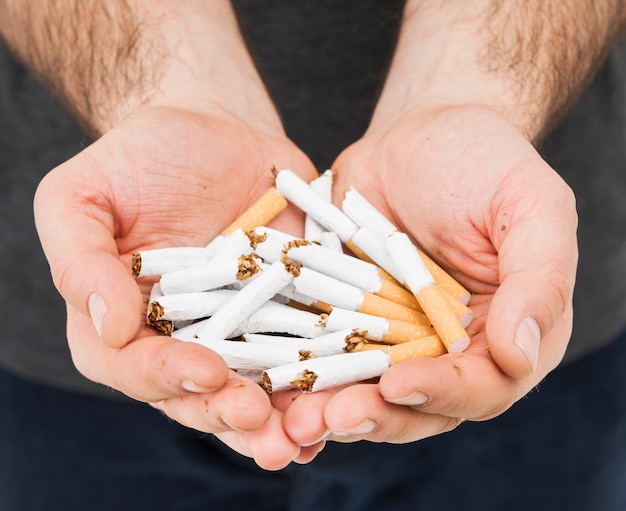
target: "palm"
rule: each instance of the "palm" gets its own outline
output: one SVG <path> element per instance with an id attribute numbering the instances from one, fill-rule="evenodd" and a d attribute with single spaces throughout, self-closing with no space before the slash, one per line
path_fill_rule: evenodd
<path id="1" fill-rule="evenodd" d="M 338 191 L 354 186 L 474 294 L 470 303 L 476 317 L 468 329 L 472 341 L 466 353 L 405 362 L 387 370 L 377 386 L 357 385 L 334 393 L 297 400 L 286 416 L 288 432 L 303 443 L 320 432 L 307 429 L 306 407 L 318 406 L 330 431 L 337 432 L 368 419 L 377 423 L 377 429 L 364 437 L 376 441 L 404 442 L 443 432 L 458 424 L 458 418 L 484 419 L 501 413 L 538 383 L 562 358 L 572 327 L 571 295 L 576 267 L 576 215 L 570 190 L 514 127 L 489 109 L 452 107 L 407 115 L 386 131 L 371 132 L 347 150 L 336 161 Z M 543 332 L 536 371 L 514 343 L 521 320 L 530 317 L 538 321 Z M 403 399 L 417 390 L 431 398 L 417 410 L 399 404 L 410 404 Z"/>

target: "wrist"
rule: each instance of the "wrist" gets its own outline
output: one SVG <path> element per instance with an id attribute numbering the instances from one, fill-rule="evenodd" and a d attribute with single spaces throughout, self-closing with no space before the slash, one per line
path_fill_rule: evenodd
<path id="1" fill-rule="evenodd" d="M 562 6 L 555 0 L 536 2 L 495 2 L 484 0 L 469 2 L 435 4 L 421 0 L 409 0 L 394 60 L 372 123 L 374 129 L 387 125 L 404 112 L 411 109 L 447 105 L 481 105 L 495 110 L 510 121 L 531 141 L 537 141 L 553 127 L 579 96 L 624 28 L 626 11 L 622 1 L 610 0 L 601 4 L 587 2 L 575 9 Z"/>

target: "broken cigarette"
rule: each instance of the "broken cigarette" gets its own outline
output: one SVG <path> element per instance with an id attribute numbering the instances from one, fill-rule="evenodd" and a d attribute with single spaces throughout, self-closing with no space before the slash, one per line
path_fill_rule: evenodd
<path id="1" fill-rule="evenodd" d="M 331 170 L 327 170 L 309 183 L 310 187 L 319 195 L 321 200 L 325 200 L 327 202 L 331 202 L 332 198 L 332 188 L 334 176 L 333 172 Z M 306 215 L 305 219 L 304 232 L 305 239 L 312 241 L 321 242 L 322 235 L 328 231 L 309 215 Z"/>
<path id="2" fill-rule="evenodd" d="M 392 365 L 419 357 L 435 357 L 445 353 L 445 349 L 437 335 L 428 337 L 399 345 L 351 353 L 333 355 L 274 367 L 264 371 L 261 381 L 262 387 L 269 393 L 292 388 L 297 388 L 304 392 L 315 392 L 339 386 L 368 380 L 379 377 Z"/>
<path id="3" fill-rule="evenodd" d="M 157 249 L 136 251 L 132 255 L 132 272 L 134 277 L 139 277 L 158 276 L 170 272 L 190 267 L 197 266 L 208 263 L 212 254 L 203 247 L 169 247 Z"/>
<path id="4" fill-rule="evenodd" d="M 334 306 L 331 312 L 325 316 L 324 325 L 328 331 L 336 331 L 346 329 L 354 329 L 367 332 L 366 337 L 368 340 L 384 342 L 390 344 L 402 343 L 435 334 L 435 330 L 431 327 L 403 321 L 384 318 L 340 308 Z"/>
<path id="5" fill-rule="evenodd" d="M 441 292 L 434 279 L 419 254 L 416 247 L 410 240 L 406 234 L 396 231 L 387 238 L 388 250 L 397 266 L 402 272 L 402 279 L 413 293 L 449 352 L 459 352 L 466 349 L 470 341 L 468 334 Z"/>
<path id="6" fill-rule="evenodd" d="M 266 334 L 245 334 L 241 337 L 247 342 L 265 344 L 291 346 L 311 353 L 313 357 L 323 357 L 341 353 L 349 353 L 361 350 L 367 342 L 366 336 L 366 332 L 353 329 L 345 329 L 330 333 L 312 339 L 270 335 Z"/>
<path id="7" fill-rule="evenodd" d="M 163 274 L 160 280 L 161 288 L 164 294 L 172 294 L 203 291 L 219 288 L 250 277 L 261 271 L 261 268 L 253 255 L 247 255 L 239 258 L 226 261 L 216 264 L 208 263 Z"/>
<path id="8" fill-rule="evenodd" d="M 344 197 L 342 204 L 342 211 L 357 225 L 362 228 L 367 228 L 375 235 L 383 239 L 399 229 L 355 189 L 351 187 Z M 420 255 L 434 278 L 436 283 L 451 296 L 459 300 L 465 305 L 469 304 L 470 293 L 458 282 L 424 253 L 419 249 Z"/>
<path id="9" fill-rule="evenodd" d="M 200 339 L 226 339 L 232 336 L 233 331 L 253 313 L 293 281 L 294 275 L 279 260 L 271 265 L 259 275 L 214 312 L 214 313 L 195 334 Z"/>
<path id="10" fill-rule="evenodd" d="M 268 224 L 274 218 L 287 206 L 287 200 L 275 187 L 271 187 L 258 199 L 241 215 L 232 223 L 222 231 L 222 235 L 228 235 L 239 229 L 245 231 L 253 229 L 256 227 Z"/>

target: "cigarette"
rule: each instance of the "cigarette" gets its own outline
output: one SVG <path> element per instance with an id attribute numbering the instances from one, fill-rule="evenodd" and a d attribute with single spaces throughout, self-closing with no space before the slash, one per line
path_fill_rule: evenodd
<path id="1" fill-rule="evenodd" d="M 380 377 L 391 366 L 404 361 L 420 357 L 435 357 L 447 352 L 438 336 L 434 335 L 421 339 L 398 345 L 370 350 L 366 349 L 357 353 L 341 354 L 308 360 L 271 368 L 263 372 L 260 385 L 269 393 L 292 388 L 297 388 L 304 392 L 314 392 Z"/>
<path id="2" fill-rule="evenodd" d="M 294 275 L 278 260 L 271 265 L 241 290 L 220 307 L 202 326 L 195 334 L 200 339 L 226 339 L 232 336 L 233 331 L 253 313 L 272 298 L 277 293 L 293 281 Z"/>
<path id="3" fill-rule="evenodd" d="M 294 278 L 293 285 L 298 292 L 311 297 L 335 307 L 361 312 L 367 314 L 424 325 L 431 325 L 425 314 L 370 293 L 366 292 L 359 288 L 333 278 L 305 267 L 301 267 L 298 275 Z"/>
<path id="4" fill-rule="evenodd" d="M 298 309 L 272 301 L 269 301 L 251 315 L 233 332 L 232 336 L 240 336 L 246 333 L 267 333 L 286 334 L 299 337 L 316 338 L 329 332 L 323 324 L 323 315 L 317 314 L 303 310 Z"/>
<path id="5" fill-rule="evenodd" d="M 413 293 L 449 352 L 459 352 L 465 350 L 469 344 L 470 340 L 467 333 L 435 282 L 433 277 L 426 266 L 415 247 L 406 234 L 395 231 L 387 240 L 388 250 L 397 266 L 403 273 L 402 280 Z"/>
<path id="6" fill-rule="evenodd" d="M 237 291 L 225 289 L 221 289 L 205 292 L 195 292 L 166 295 L 157 298 L 151 299 L 148 309 L 148 317 L 151 322 L 160 320 L 181 321 L 200 319 L 213 315 L 221 306 L 236 295 Z"/>
<path id="7" fill-rule="evenodd" d="M 197 339 L 193 341 L 214 351 L 222 357 L 229 368 L 235 370 L 263 370 L 282 365 L 286 365 L 306 359 L 307 355 L 303 353 L 296 347 L 256 344 L 229 340 L 217 339 Z"/>
<path id="8" fill-rule="evenodd" d="M 330 312 L 332 308 L 330 304 L 304 294 L 297 291 L 293 285 L 293 282 L 277 293 L 273 300 L 275 300 L 290 306 L 300 308 L 304 308 L 306 310 L 313 310 L 319 312 Z"/>
<path id="9" fill-rule="evenodd" d="M 242 255 L 247 255 L 253 252 L 250 244 L 250 240 L 246 233 L 241 229 L 237 229 L 230 234 L 223 237 L 224 241 L 220 245 L 211 258 L 209 262 L 212 264 L 216 264 L 225 261 L 229 261 L 237 258 Z"/>
<path id="10" fill-rule="evenodd" d="M 362 228 L 366 227 L 377 236 L 383 239 L 391 235 L 395 231 L 399 229 L 389 220 L 355 189 L 352 186 L 345 195 L 342 205 L 342 211 L 357 225 Z M 447 291 L 450 295 L 459 300 L 465 305 L 469 304 L 470 293 L 458 282 L 424 253 L 419 251 L 420 255 L 439 286 Z"/>
<path id="11" fill-rule="evenodd" d="M 402 283 L 402 274 L 400 270 L 396 265 L 387 250 L 386 245 L 386 238 L 377 235 L 366 227 L 359 227 L 346 242 L 346 246 L 359 257 L 364 257 L 372 261 L 393 277 L 393 282 Z"/>
<path id="12" fill-rule="evenodd" d="M 134 277 L 141 277 L 156 276 L 185 268 L 206 264 L 210 258 L 210 253 L 203 247 L 169 247 L 157 249 L 136 251 L 132 255 L 132 273 Z"/>
<path id="13" fill-rule="evenodd" d="M 336 253 L 343 253 L 343 246 L 341 240 L 337 234 L 329 231 L 325 231 L 319 235 L 319 244 L 324 247 Z"/>
<path id="14" fill-rule="evenodd" d="M 283 251 L 288 257 L 300 262 L 306 267 L 389 300 L 401 305 L 417 310 L 421 310 L 417 301 L 413 295 L 401 286 L 381 277 L 380 268 L 376 265 L 341 252 L 336 252 L 325 247 L 307 242 L 303 240 L 298 243 L 291 242 L 284 245 Z"/>
<path id="15" fill-rule="evenodd" d="M 275 172 L 275 185 L 278 190 L 287 200 L 295 205 L 307 215 L 312 218 L 329 231 L 335 232 L 343 242 L 347 241 L 350 237 L 358 228 L 340 209 L 330 202 L 326 201 L 307 183 L 289 169 L 284 169 Z"/>
<path id="16" fill-rule="evenodd" d="M 360 227 L 366 227 L 380 237 L 385 238 L 398 228 L 390 221 L 352 186 L 345 194 L 341 205 L 341 209 L 354 223 Z"/>
<path id="17" fill-rule="evenodd" d="M 332 312 L 324 317 L 324 325 L 327 330 L 332 332 L 349 328 L 367 332 L 366 337 L 368 340 L 384 342 L 390 344 L 396 344 L 413 340 L 430 335 L 435 334 L 435 330 L 431 327 L 408 322 L 384 318 L 340 308 L 333 307 Z"/>
<path id="18" fill-rule="evenodd" d="M 222 231 L 222 235 L 227 235 L 231 234 L 238 229 L 245 231 L 251 230 L 256 227 L 268 224 L 273 219 L 287 206 L 287 200 L 275 187 L 271 187 L 241 215 L 232 223 Z"/>
<path id="19" fill-rule="evenodd" d="M 331 202 L 332 198 L 332 188 L 334 176 L 332 170 L 327 170 L 309 183 L 310 187 L 324 200 L 327 202 Z M 318 223 L 315 219 L 308 215 L 305 218 L 304 232 L 305 238 L 311 241 L 321 242 L 321 239 L 324 233 L 328 232 L 325 228 Z"/>
<path id="20" fill-rule="evenodd" d="M 422 251 L 418 250 L 420 256 L 437 284 L 451 296 L 457 299 L 463 304 L 467 306 L 470 299 L 470 292 L 466 289 L 455 279 Z"/>
<path id="21" fill-rule="evenodd" d="M 332 355 L 274 367 L 263 372 L 261 385 L 269 394 L 282 390 L 297 388 L 304 392 L 318 391 L 350 383 L 367 380 L 381 375 L 390 367 L 390 356 L 383 350 L 374 350 L 354 353 Z"/>
<path id="22" fill-rule="evenodd" d="M 243 231 L 250 231 L 256 227 L 267 224 L 278 215 L 288 205 L 287 201 L 278 191 L 275 187 L 271 187 L 241 215 L 227 227 L 205 247 L 211 255 L 215 254 L 221 247 L 229 235 L 240 229 Z"/>
<path id="23" fill-rule="evenodd" d="M 245 334 L 241 337 L 247 342 L 264 344 L 292 346 L 311 353 L 313 357 L 324 357 L 341 353 L 349 353 L 361 350 L 363 346 L 367 343 L 366 332 L 353 329 L 344 329 L 335 332 L 329 333 L 313 339 L 307 338 L 299 338 L 261 334 Z"/>
<path id="24" fill-rule="evenodd" d="M 203 291 L 219 288 L 250 277 L 262 270 L 252 254 L 235 259 L 216 264 L 208 263 L 163 274 L 160 279 L 161 290 L 166 294 L 172 294 Z"/>

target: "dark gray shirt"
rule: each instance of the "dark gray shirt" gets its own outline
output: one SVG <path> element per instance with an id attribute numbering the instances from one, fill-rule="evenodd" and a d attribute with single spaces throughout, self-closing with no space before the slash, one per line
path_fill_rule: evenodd
<path id="1" fill-rule="evenodd" d="M 235 4 L 250 49 L 282 116 L 288 135 L 311 157 L 320 170 L 327 168 L 343 148 L 358 139 L 366 128 L 392 54 L 400 21 L 402 1 L 357 0 L 308 2 L 237 0 Z M 113 391 L 87 381 L 73 368 L 65 337 L 65 312 L 63 302 L 54 289 L 34 227 L 31 202 L 38 182 L 50 169 L 80 151 L 89 141 L 49 92 L 5 52 L 0 52 L 0 295 L 2 334 L 0 338 L 0 365 L 25 378 L 74 390 L 113 396 Z M 575 298 L 575 331 L 566 357 L 570 361 L 609 343 L 626 325 L 626 46 L 618 46 L 577 105 L 541 148 L 546 159 L 572 186 L 578 198 L 581 255 Z"/>

